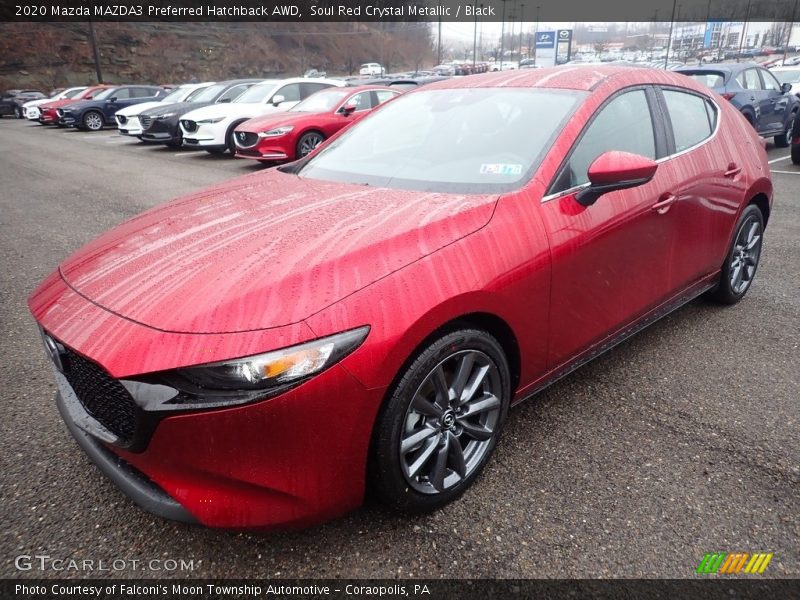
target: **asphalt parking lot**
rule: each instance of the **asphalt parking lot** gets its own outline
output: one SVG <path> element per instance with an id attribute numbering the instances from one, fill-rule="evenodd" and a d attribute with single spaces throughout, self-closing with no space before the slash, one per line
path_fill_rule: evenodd
<path id="1" fill-rule="evenodd" d="M 706 551 L 775 552 L 764 577 L 800 577 L 800 273 L 800 169 L 788 161 L 788 150 L 770 147 L 776 198 L 755 285 L 741 304 L 724 310 L 699 299 L 513 410 L 492 464 L 462 500 L 435 514 L 418 518 L 397 517 L 373 505 L 315 529 L 284 533 L 241 533 L 214 531 L 164 521 L 140 511 L 94 468 L 70 437 L 53 402 L 54 382 L 25 300 L 30 292 L 65 256 L 111 226 L 158 203 L 215 182 L 261 169 L 252 162 L 146 145 L 108 130 L 95 134 L 48 128 L 8 118 L 0 120 L 0 394 L 3 410 L 0 427 L 0 577 L 106 575 L 128 577 L 166 575 L 127 568 L 105 572 L 16 570 L 15 557 L 25 554 L 94 561 L 170 559 L 192 561 L 194 569 L 167 573 L 175 577 L 610 577 L 691 577 Z"/>

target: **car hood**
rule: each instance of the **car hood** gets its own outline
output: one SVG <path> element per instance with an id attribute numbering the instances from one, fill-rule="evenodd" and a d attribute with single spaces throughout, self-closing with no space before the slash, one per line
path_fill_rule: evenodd
<path id="1" fill-rule="evenodd" d="M 319 113 L 287 111 L 275 114 L 270 114 L 258 117 L 252 118 L 238 126 L 237 131 L 257 132 L 266 131 L 278 127 L 293 124 L 301 119 L 305 119 Z"/>
<path id="2" fill-rule="evenodd" d="M 156 207 L 106 233 L 65 261 L 58 269 L 69 286 L 90 301 L 125 318 L 164 331 L 199 333 L 221 333 L 264 329 L 296 323 L 385 276 L 483 227 L 490 220 L 497 197 L 416 192 L 311 180 L 275 170 L 248 175 Z"/>
<path id="3" fill-rule="evenodd" d="M 291 107 L 286 105 L 286 108 L 276 107 L 272 104 L 256 103 L 233 103 L 215 104 L 192 111 L 183 116 L 184 119 L 196 121 L 221 117 L 229 119 L 251 118 L 269 113 L 284 112 Z"/>
<path id="4" fill-rule="evenodd" d="M 214 104 L 209 102 L 198 103 L 186 102 L 175 102 L 177 103 L 166 104 L 160 103 L 150 108 L 146 109 L 139 114 L 146 112 L 147 116 L 157 117 L 166 114 L 176 113 L 180 115 L 204 107 Z"/>
<path id="5" fill-rule="evenodd" d="M 49 98 L 33 100 L 25 102 L 22 106 L 25 108 L 36 107 L 52 101 L 54 101 Z"/>
<path id="6" fill-rule="evenodd" d="M 88 100 L 82 100 L 69 103 L 62 107 L 66 110 L 73 111 L 80 111 L 86 108 L 93 107 L 97 107 L 102 105 L 106 101 L 102 100 L 95 100 L 92 99 Z"/>
<path id="7" fill-rule="evenodd" d="M 172 103 L 163 104 L 162 102 L 152 101 L 132 105 L 116 111 L 116 114 L 128 117 L 132 116 L 136 116 L 148 109 L 171 105 Z"/>
<path id="8" fill-rule="evenodd" d="M 58 108 L 63 107 L 67 105 L 76 103 L 81 102 L 73 99 L 64 99 L 60 100 L 50 100 L 39 106 L 42 108 Z"/>

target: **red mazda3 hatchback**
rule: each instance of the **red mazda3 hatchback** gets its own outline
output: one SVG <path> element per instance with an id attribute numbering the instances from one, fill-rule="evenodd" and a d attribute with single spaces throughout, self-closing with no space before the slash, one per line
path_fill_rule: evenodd
<path id="1" fill-rule="evenodd" d="M 725 305 L 737 303 L 753 284 L 773 191 L 764 149 L 749 123 L 728 102 L 686 77 L 661 70 L 591 66 L 494 73 L 433 84 L 384 105 L 308 157 L 275 170 L 248 175 L 150 210 L 105 234 L 65 261 L 30 297 L 30 308 L 40 326 L 58 386 L 57 405 L 72 434 L 97 465 L 143 508 L 163 516 L 218 527 L 267 527 L 308 524 L 338 515 L 361 504 L 368 486 L 386 503 L 403 511 L 427 511 L 454 500 L 477 479 L 495 448 L 509 408 L 694 297 L 706 292 Z"/>

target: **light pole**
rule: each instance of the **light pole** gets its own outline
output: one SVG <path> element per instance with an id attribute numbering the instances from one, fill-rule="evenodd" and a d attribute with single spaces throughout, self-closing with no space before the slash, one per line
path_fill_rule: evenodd
<path id="1" fill-rule="evenodd" d="M 505 16 L 505 12 L 506 0 L 502 0 L 502 5 L 501 28 L 501 35 L 500 62 L 500 66 L 499 70 L 502 71 L 503 62 L 504 46 L 504 38 Z"/>
<path id="2" fill-rule="evenodd" d="M 536 18 L 534 31 L 533 48 L 533 61 L 534 67 L 536 64 L 536 42 L 538 34 L 539 19 L 540 11 L 541 6 L 536 6 Z"/>
<path id="3" fill-rule="evenodd" d="M 92 48 L 96 71 L 97 81 L 100 84 L 104 83 L 103 80 L 100 62 L 99 52 L 97 44 L 94 26 L 92 20 L 89 20 L 89 25 L 90 39 Z"/>
<path id="4" fill-rule="evenodd" d="M 672 11 L 669 34 L 668 40 L 668 44 L 666 54 L 664 68 L 667 69 L 668 65 L 670 50 L 671 50 L 672 36 L 674 25 L 675 16 L 677 4 L 677 0 L 673 0 L 673 4 Z"/>
<path id="5" fill-rule="evenodd" d="M 784 45 L 784 50 L 782 64 L 785 66 L 789 43 L 791 38 L 792 31 L 796 17 L 796 13 L 798 5 L 798 0 L 795 0 L 792 12 L 791 20 L 788 27 L 788 31 L 786 41 Z"/>
<path id="6" fill-rule="evenodd" d="M 473 2 L 474 25 L 473 38 L 473 43 L 472 62 L 474 68 L 476 61 L 477 39 L 477 28 L 478 18 L 476 8 L 476 4 Z"/>
<path id="7" fill-rule="evenodd" d="M 736 62 L 738 63 L 743 50 L 746 35 L 752 0 L 748 0 L 747 8 L 740 41 L 739 50 L 737 54 Z"/>

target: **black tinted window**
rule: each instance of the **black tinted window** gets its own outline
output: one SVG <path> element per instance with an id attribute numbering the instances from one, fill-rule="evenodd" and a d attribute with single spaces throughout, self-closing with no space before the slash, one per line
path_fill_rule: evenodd
<path id="1" fill-rule="evenodd" d="M 621 94 L 604 106 L 587 128 L 575 148 L 553 187 L 549 193 L 556 193 L 570 188 L 588 183 L 587 169 L 595 159 L 607 151 L 623 151 L 641 155 L 652 159 L 656 159 L 655 139 L 652 120 L 645 90 L 636 90 Z"/>
<path id="2" fill-rule="evenodd" d="M 303 99 L 317 92 L 327 88 L 332 87 L 330 84 L 318 83 L 303 83 L 301 86 L 301 94 Z M 277 92 L 280 94 L 287 95 L 282 92 Z M 286 98 L 288 101 L 289 99 L 287 96 Z"/>
<path id="3" fill-rule="evenodd" d="M 674 134 L 676 151 L 679 152 L 695 145 L 706 139 L 712 134 L 716 119 L 716 110 L 708 101 L 697 95 L 673 90 L 663 90 L 664 95 Z"/>

